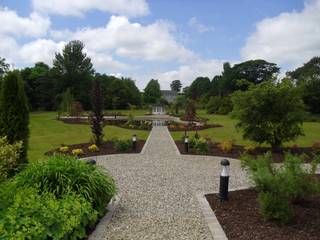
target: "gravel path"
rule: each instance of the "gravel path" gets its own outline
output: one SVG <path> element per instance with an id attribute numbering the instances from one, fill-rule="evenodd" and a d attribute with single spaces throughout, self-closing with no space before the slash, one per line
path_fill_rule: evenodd
<path id="1" fill-rule="evenodd" d="M 190 239 L 195 240 L 212 239 L 211 235 L 203 217 L 196 198 L 196 193 L 207 193 L 218 190 L 221 158 L 209 156 L 194 156 L 180 155 L 166 127 L 154 127 L 146 144 L 145 151 L 141 154 L 110 155 L 98 157 L 98 164 L 109 170 L 116 180 L 121 196 L 121 200 L 111 221 L 104 227 L 90 236 L 90 240 L 97 239 L 110 239 L 114 240 L 123 239 L 132 239 L 136 240 L 149 239 L 164 239 L 169 240 Z M 247 179 L 244 172 L 240 170 L 240 164 L 238 160 L 231 160 L 230 188 L 248 186 Z"/>

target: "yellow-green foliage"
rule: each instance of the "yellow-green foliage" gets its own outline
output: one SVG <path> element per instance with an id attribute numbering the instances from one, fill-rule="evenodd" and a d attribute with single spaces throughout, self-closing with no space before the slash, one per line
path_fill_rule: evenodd
<path id="1" fill-rule="evenodd" d="M 253 153 L 254 152 L 256 147 L 253 145 L 248 145 L 244 147 L 245 152 L 248 153 Z"/>
<path id="2" fill-rule="evenodd" d="M 19 154 L 22 146 L 22 142 L 18 142 L 14 144 L 9 144 L 6 137 L 0 137 L 0 182 L 4 181 L 12 170 L 17 167 L 17 159 L 19 158 Z"/>
<path id="3" fill-rule="evenodd" d="M 72 154 L 76 156 L 79 156 L 85 153 L 83 151 L 82 149 L 74 149 L 73 151 L 72 149 Z"/>
<path id="4" fill-rule="evenodd" d="M 98 152 L 99 150 L 98 146 L 95 144 L 93 144 L 89 146 L 88 149 L 90 152 Z"/>
<path id="5" fill-rule="evenodd" d="M 65 153 L 69 151 L 69 147 L 67 146 L 61 146 L 59 149 L 60 152 Z"/>
<path id="6" fill-rule="evenodd" d="M 232 150 L 233 146 L 233 142 L 229 140 L 224 140 L 226 141 L 223 141 L 219 144 L 218 145 L 219 149 L 224 152 L 227 153 L 228 153 Z"/>
<path id="7" fill-rule="evenodd" d="M 93 225 L 97 219 L 98 213 L 84 197 L 72 193 L 64 196 L 60 199 L 56 198 L 54 194 L 46 192 L 40 195 L 36 189 L 32 188 L 22 188 L 14 194 L 12 194 L 12 198 L 8 200 L 10 204 L 2 211 L 0 211 L 1 215 L 0 230 L 0 239 L 13 239 L 17 240 L 30 239 L 72 239 L 85 238 L 86 234 L 85 229 L 87 225 Z"/>

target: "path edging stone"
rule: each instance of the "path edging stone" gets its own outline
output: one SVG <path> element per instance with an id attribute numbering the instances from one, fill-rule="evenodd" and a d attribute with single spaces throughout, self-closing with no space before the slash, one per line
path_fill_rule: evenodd
<path id="1" fill-rule="evenodd" d="M 203 214 L 205 220 L 208 226 L 212 236 L 214 240 L 228 240 L 228 239 L 223 229 L 216 216 L 214 212 L 211 208 L 209 203 L 206 198 L 205 195 L 210 194 L 216 194 L 219 192 L 215 191 L 214 192 L 205 194 L 203 193 L 197 194 L 196 196 Z M 240 188 L 229 189 L 229 192 L 234 191 L 247 189 L 250 187 L 238 187 Z"/>
<path id="2" fill-rule="evenodd" d="M 112 198 L 114 199 L 111 199 L 106 208 L 107 209 L 107 213 L 101 218 L 99 222 L 96 226 L 95 230 L 88 236 L 88 240 L 103 239 L 104 235 L 104 230 L 105 228 L 111 220 L 113 216 L 115 211 L 118 206 L 121 199 L 121 194 L 117 194 Z"/>
<path id="3" fill-rule="evenodd" d="M 170 140 L 175 149 L 176 155 L 179 155 L 177 156 L 181 155 L 181 154 L 173 138 L 172 139 L 172 135 L 171 135 L 169 130 L 167 126 L 166 128 L 166 132 L 167 131 L 170 137 Z"/>

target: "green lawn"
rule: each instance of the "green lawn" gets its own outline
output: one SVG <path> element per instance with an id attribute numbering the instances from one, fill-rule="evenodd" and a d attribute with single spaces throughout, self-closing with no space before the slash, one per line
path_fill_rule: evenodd
<path id="1" fill-rule="evenodd" d="M 29 156 L 30 161 L 33 161 L 43 157 L 43 154 L 47 151 L 58 147 L 62 144 L 73 144 L 87 142 L 92 138 L 90 125 L 81 125 L 65 124 L 59 121 L 55 120 L 56 112 L 44 112 L 42 113 L 31 113 L 30 118 L 30 133 Z M 224 140 L 229 140 L 234 139 L 237 144 L 243 145 L 250 144 L 250 142 L 243 140 L 241 132 L 237 131 L 235 127 L 236 120 L 232 119 L 228 116 L 222 115 L 206 114 L 205 111 L 198 111 L 198 115 L 209 119 L 208 123 L 218 123 L 224 126 L 223 127 L 198 131 L 202 137 L 210 137 L 213 141 L 218 142 Z M 305 136 L 299 138 L 294 142 L 300 146 L 309 146 L 316 141 L 320 141 L 320 122 L 305 122 L 304 125 Z M 129 138 L 136 133 L 139 139 L 146 139 L 149 133 L 148 131 L 134 130 L 130 130 L 112 126 L 105 126 L 104 131 L 106 140 L 116 137 L 121 138 Z M 147 110 L 119 110 L 125 114 L 131 113 L 136 116 L 145 114 Z M 183 132 L 172 132 L 172 135 L 175 140 L 181 139 Z M 195 133 L 192 132 L 188 134 L 192 136 Z M 292 142 L 287 144 L 292 146 Z"/>
<path id="2" fill-rule="evenodd" d="M 91 137 L 92 137 L 91 130 L 89 125 L 67 124 L 60 121 L 55 120 L 56 112 L 44 112 L 42 113 L 31 113 L 30 118 L 30 134 L 29 153 L 28 151 L 30 161 L 33 161 L 43 157 L 43 154 L 47 151 L 58 147 L 62 144 L 74 144 L 86 142 L 90 141 Z M 111 139 L 115 137 L 122 138 L 131 138 L 132 134 L 137 134 L 138 139 L 146 139 L 149 133 L 148 131 L 136 130 L 129 130 L 113 126 L 106 126 L 104 129 L 105 139 Z"/>
<path id="3" fill-rule="evenodd" d="M 204 117 L 209 119 L 208 123 L 218 123 L 224 126 L 220 128 L 213 128 L 200 131 L 199 130 L 199 134 L 203 137 L 210 137 L 213 141 L 218 142 L 225 140 L 235 140 L 236 144 L 244 145 L 252 143 L 252 142 L 243 139 L 240 131 L 235 128 L 236 120 L 232 119 L 228 116 L 224 115 L 206 114 L 206 112 L 202 110 L 197 112 L 200 117 Z M 288 143 L 287 145 L 297 144 L 300 146 L 308 146 L 312 145 L 315 141 L 320 141 L 320 122 L 305 122 L 303 128 L 304 128 L 305 136 L 299 137 L 296 141 Z M 180 132 L 172 132 L 171 134 L 175 140 L 181 139 L 184 133 Z M 194 131 L 188 134 L 190 135 L 194 135 Z"/>

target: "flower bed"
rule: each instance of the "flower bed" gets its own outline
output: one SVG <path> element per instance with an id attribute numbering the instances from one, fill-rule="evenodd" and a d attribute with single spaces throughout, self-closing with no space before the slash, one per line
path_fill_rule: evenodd
<path id="1" fill-rule="evenodd" d="M 279 224 L 277 222 L 267 221 L 263 221 L 260 216 L 259 209 L 259 204 L 257 198 L 257 192 L 253 189 L 252 189 L 229 192 L 229 201 L 225 202 L 221 202 L 218 197 L 218 194 L 208 194 L 206 197 L 219 222 L 224 230 L 229 240 L 248 240 L 246 239 L 258 240 L 262 239 L 267 240 L 282 240 L 303 239 L 314 240 L 319 239 L 320 233 L 320 195 L 307 198 L 300 201 L 294 204 L 294 210 L 295 214 L 291 223 L 287 225 Z"/>
<path id="2" fill-rule="evenodd" d="M 93 144 L 89 143 L 74 144 L 72 145 L 62 146 L 59 148 L 50 151 L 45 154 L 47 155 L 51 155 L 55 153 L 61 153 L 69 155 L 74 155 L 81 158 L 86 157 L 101 155 L 115 154 L 128 153 L 140 153 L 145 143 L 146 142 L 142 140 L 138 140 L 136 144 L 136 148 L 134 151 L 131 145 L 126 147 L 127 148 L 117 148 L 114 141 L 107 141 L 102 144 L 98 149 L 92 149 Z M 130 141 L 132 140 L 128 140 L 126 141 Z"/>
<path id="3" fill-rule="evenodd" d="M 232 144 L 232 141 L 223 141 L 226 142 L 231 142 L 231 148 L 225 147 L 224 151 L 220 143 L 213 143 L 208 140 L 208 152 L 204 155 L 218 156 L 239 159 L 241 155 L 246 154 L 250 155 L 254 157 L 262 155 L 273 150 L 269 147 L 262 147 L 244 146 Z M 312 147 L 300 147 L 294 146 L 292 147 L 287 147 L 279 149 L 280 150 L 276 152 L 272 152 L 272 156 L 274 161 L 280 163 L 278 162 L 283 162 L 285 152 L 289 152 L 296 155 L 304 155 L 306 156 L 304 160 L 306 162 L 310 162 L 314 159 L 314 155 L 318 152 Z M 198 154 L 195 149 L 189 148 L 188 153 L 186 153 L 185 149 L 185 145 L 183 141 L 179 140 L 175 142 L 181 154 L 192 154 Z"/>
<path id="4" fill-rule="evenodd" d="M 171 131 L 196 131 L 203 130 L 211 128 L 214 128 L 223 127 L 222 125 L 218 124 L 211 124 L 196 126 L 195 124 L 189 125 L 181 124 L 183 123 L 177 124 L 179 123 L 171 124 L 169 122 L 168 127 L 168 129 Z"/>

